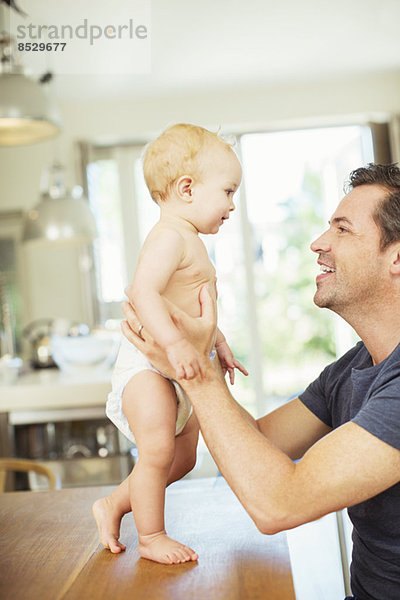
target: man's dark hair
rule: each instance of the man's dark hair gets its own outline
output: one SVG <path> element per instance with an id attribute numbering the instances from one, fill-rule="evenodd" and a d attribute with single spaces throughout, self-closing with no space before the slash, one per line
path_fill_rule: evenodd
<path id="1" fill-rule="evenodd" d="M 387 247 L 394 242 L 400 241 L 400 169 L 397 164 L 383 165 L 371 163 L 364 167 L 359 168 L 351 172 L 347 188 L 350 190 L 361 185 L 378 185 L 385 189 L 387 192 L 377 207 L 373 215 L 374 220 L 381 232 L 381 236 L 380 247 L 382 251 Z"/>

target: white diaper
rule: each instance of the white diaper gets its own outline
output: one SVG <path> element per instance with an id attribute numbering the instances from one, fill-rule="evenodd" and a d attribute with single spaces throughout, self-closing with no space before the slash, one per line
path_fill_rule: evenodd
<path id="1" fill-rule="evenodd" d="M 130 379 L 138 373 L 144 370 L 150 370 L 159 373 L 141 352 L 122 335 L 121 344 L 112 377 L 112 391 L 109 393 L 106 405 L 106 415 L 116 426 L 131 442 L 135 443 L 135 439 L 122 409 L 122 397 L 124 389 Z M 175 381 L 171 380 L 176 392 L 178 411 L 177 409 L 176 435 L 182 432 L 192 412 L 192 407 L 188 397 L 179 384 Z"/>

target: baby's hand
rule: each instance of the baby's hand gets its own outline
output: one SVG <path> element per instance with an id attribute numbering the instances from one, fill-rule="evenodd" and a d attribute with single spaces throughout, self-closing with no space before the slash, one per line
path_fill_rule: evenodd
<path id="1" fill-rule="evenodd" d="M 234 369 L 236 368 L 241 371 L 244 375 L 248 375 L 247 371 L 239 361 L 235 359 L 231 350 L 227 342 L 225 340 L 216 345 L 216 349 L 224 376 L 228 371 L 229 373 L 230 384 L 234 384 L 234 376 L 235 378 Z"/>
<path id="2" fill-rule="evenodd" d="M 170 363 L 176 372 L 176 379 L 194 379 L 199 373 L 202 377 L 205 373 L 205 368 L 204 359 L 192 344 L 185 339 L 183 339 L 167 347 L 166 350 L 167 356 Z"/>

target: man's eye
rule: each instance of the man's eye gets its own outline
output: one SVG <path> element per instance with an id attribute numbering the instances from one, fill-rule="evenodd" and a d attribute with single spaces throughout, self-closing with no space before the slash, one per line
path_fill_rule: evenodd
<path id="1" fill-rule="evenodd" d="M 338 231 L 341 233 L 346 233 L 348 230 L 346 228 L 342 227 L 338 227 Z"/>

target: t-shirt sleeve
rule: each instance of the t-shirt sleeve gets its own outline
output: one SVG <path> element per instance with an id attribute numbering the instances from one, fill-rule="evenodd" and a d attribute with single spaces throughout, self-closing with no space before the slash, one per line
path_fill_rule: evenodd
<path id="1" fill-rule="evenodd" d="M 307 408 L 317 416 L 322 422 L 331 427 L 332 427 L 332 421 L 330 412 L 328 406 L 327 384 L 330 365 L 328 366 L 322 372 L 317 379 L 316 379 L 308 386 L 304 392 L 299 395 L 299 398 Z"/>
<path id="2" fill-rule="evenodd" d="M 360 411 L 354 417 L 352 421 L 362 427 L 367 431 L 393 447 L 400 450 L 400 377 L 381 384 L 378 388 L 371 396 Z"/>

